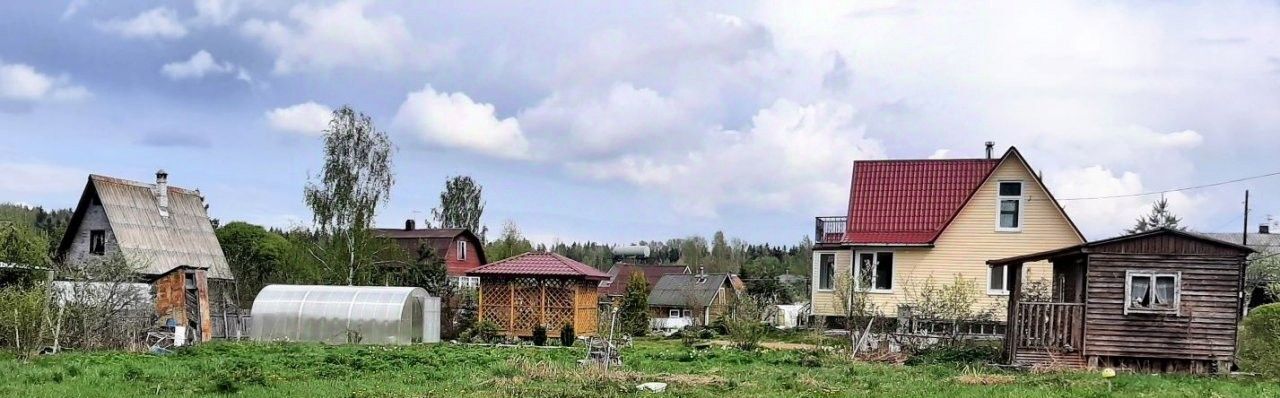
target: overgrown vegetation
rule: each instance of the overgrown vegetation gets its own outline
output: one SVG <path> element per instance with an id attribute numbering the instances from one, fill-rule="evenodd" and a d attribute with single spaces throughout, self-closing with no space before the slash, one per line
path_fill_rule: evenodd
<path id="1" fill-rule="evenodd" d="M 633 273 L 628 283 L 618 311 L 619 326 L 622 333 L 633 336 L 644 336 L 650 329 L 648 298 L 650 288 L 642 273 Z"/>
<path id="2" fill-rule="evenodd" d="M 1252 379 L 1122 374 L 1107 380 L 1094 373 L 1018 374 L 981 366 L 945 365 L 900 366 L 850 361 L 847 357 L 803 350 L 747 352 L 717 348 L 702 350 L 686 348 L 674 341 L 638 341 L 623 352 L 627 365 L 612 372 L 580 367 L 576 362 L 584 355 L 581 349 L 547 349 L 436 345 L 398 346 L 330 346 L 307 344 L 206 344 L 165 356 L 111 353 L 70 353 L 25 362 L 0 358 L 0 396 L 27 397 L 93 396 L 98 397 L 187 396 L 285 397 L 299 395 L 333 397 L 611 397 L 652 396 L 636 390 L 636 384 L 653 381 L 670 383 L 666 395 L 686 397 L 898 396 L 963 398 L 975 397 L 1268 397 L 1280 395 L 1280 385 Z"/>
<path id="3" fill-rule="evenodd" d="M 1242 368 L 1247 371 L 1260 373 L 1271 377 L 1280 378 L 1280 303 L 1274 303 L 1254 308 L 1245 319 L 1241 327 L 1239 356 L 1241 360 Z"/>

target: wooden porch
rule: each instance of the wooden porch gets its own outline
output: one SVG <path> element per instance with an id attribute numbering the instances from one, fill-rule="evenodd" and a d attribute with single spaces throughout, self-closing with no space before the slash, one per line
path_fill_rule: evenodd
<path id="1" fill-rule="evenodd" d="M 1012 315 L 1013 323 L 1007 335 L 1006 347 L 1013 353 L 1013 362 L 1029 364 L 1047 364 L 1074 367 L 1083 367 L 1085 363 L 1083 356 L 1084 331 L 1083 327 L 1084 303 L 1050 302 L 1021 302 L 1016 304 Z"/>

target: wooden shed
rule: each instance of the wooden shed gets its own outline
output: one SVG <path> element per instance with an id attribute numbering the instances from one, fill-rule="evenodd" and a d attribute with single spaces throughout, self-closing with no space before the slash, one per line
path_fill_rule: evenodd
<path id="1" fill-rule="evenodd" d="M 1185 372 L 1196 373 L 1227 372 L 1234 360 L 1238 322 L 1242 311 L 1241 292 L 1247 255 L 1253 251 L 1247 247 L 1172 229 L 1161 229 L 988 262 L 992 266 L 1009 266 L 1008 283 L 1012 286 L 1008 304 L 1008 326 L 1004 346 L 1006 359 L 1017 366 L 1112 367 L 1148 372 Z M 1053 269 L 1049 291 L 1034 297 L 1022 287 L 1022 264 L 1048 259 Z"/>
<path id="2" fill-rule="evenodd" d="M 480 277 L 478 320 L 494 322 L 506 335 L 516 337 L 532 337 L 534 327 L 544 325 L 550 337 L 558 337 L 564 324 L 572 322 L 576 335 L 594 335 L 597 330 L 598 306 L 598 284 L 609 276 L 594 268 L 555 253 L 539 252 L 529 252 L 467 271 L 467 275 Z"/>

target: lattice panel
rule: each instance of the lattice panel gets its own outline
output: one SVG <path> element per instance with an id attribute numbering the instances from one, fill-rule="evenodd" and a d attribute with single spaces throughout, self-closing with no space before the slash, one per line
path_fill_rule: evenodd
<path id="1" fill-rule="evenodd" d="M 515 305 L 515 317 L 513 328 L 516 333 L 521 335 L 530 334 L 534 328 L 541 323 L 540 315 L 542 308 L 542 290 L 539 281 L 535 279 L 520 278 L 515 280 L 515 296 L 513 304 Z"/>
<path id="2" fill-rule="evenodd" d="M 560 328 L 566 323 L 570 323 L 574 321 L 574 298 L 573 281 L 559 280 L 547 281 L 545 288 L 545 318 L 544 323 L 549 330 L 555 330 L 557 336 Z"/>
<path id="3" fill-rule="evenodd" d="M 482 278 L 480 287 L 481 291 L 481 320 L 493 322 L 504 330 L 510 327 L 511 307 L 510 289 L 507 280 Z"/>

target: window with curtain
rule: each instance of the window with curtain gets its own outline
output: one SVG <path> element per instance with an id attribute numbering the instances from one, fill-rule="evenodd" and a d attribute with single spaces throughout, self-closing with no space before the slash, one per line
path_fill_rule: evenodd
<path id="1" fill-rule="evenodd" d="M 819 289 L 824 290 L 832 290 L 834 287 L 833 275 L 834 277 L 834 268 L 835 254 L 831 253 L 824 253 L 819 255 Z"/>
<path id="2" fill-rule="evenodd" d="M 1162 273 L 1142 271 L 1126 271 L 1126 299 L 1125 313 L 1178 313 L 1180 301 L 1180 273 Z"/>

